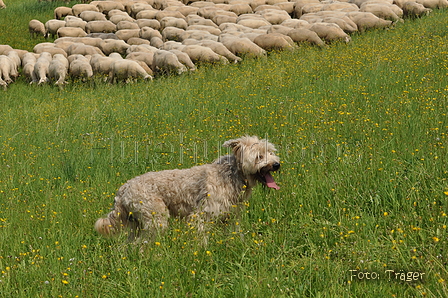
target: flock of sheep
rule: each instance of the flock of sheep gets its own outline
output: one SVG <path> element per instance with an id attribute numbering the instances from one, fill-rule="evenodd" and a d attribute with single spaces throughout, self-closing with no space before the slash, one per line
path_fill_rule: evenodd
<path id="1" fill-rule="evenodd" d="M 349 34 L 375 28 L 386 28 L 406 17 L 421 17 L 436 8 L 448 7 L 448 0 L 351 0 L 347 2 L 331 0 L 293 0 L 289 2 L 282 0 L 215 0 L 209 1 L 187 0 L 111 0 L 105 1 L 93 1 L 88 4 L 77 4 L 72 7 L 59 7 L 54 10 L 54 18 L 44 23 L 34 19 L 29 22 L 29 34 L 58 37 L 54 42 L 38 43 L 31 52 L 12 48 L 8 45 L 0 45 L 0 85 L 5 89 L 21 73 L 32 83 L 42 84 L 48 81 L 63 87 L 68 76 L 79 78 L 89 78 L 96 74 L 105 75 L 111 83 L 117 80 L 128 81 L 135 78 L 151 79 L 156 74 L 177 74 L 196 70 L 196 63 L 237 63 L 242 57 L 266 55 L 266 51 L 293 49 L 299 43 L 306 42 L 320 46 L 338 40 L 348 43 L 351 39 Z M 0 7 L 5 7 L 4 2 L 0 0 Z"/>

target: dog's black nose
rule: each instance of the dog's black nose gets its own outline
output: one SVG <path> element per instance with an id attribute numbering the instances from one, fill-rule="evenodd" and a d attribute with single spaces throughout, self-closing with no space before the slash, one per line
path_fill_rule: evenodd
<path id="1" fill-rule="evenodd" d="M 280 168 L 280 163 L 277 162 L 273 164 L 273 170 L 276 171 Z"/>

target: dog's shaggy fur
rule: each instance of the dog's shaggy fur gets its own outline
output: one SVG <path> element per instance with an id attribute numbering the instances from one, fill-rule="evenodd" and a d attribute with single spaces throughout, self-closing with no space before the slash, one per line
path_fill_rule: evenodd
<path id="1" fill-rule="evenodd" d="M 213 163 L 181 170 L 177 169 L 157 172 L 149 172 L 128 181 L 119 189 L 116 195 L 114 208 L 107 217 L 98 219 L 95 225 L 96 231 L 106 236 L 115 234 L 124 228 L 130 229 L 130 241 L 145 234 L 152 234 L 156 231 L 167 227 L 169 216 L 196 218 L 206 221 L 230 212 L 231 207 L 249 198 L 253 187 L 259 182 L 270 188 L 279 189 L 270 173 L 280 168 L 279 158 L 275 154 L 275 146 L 264 139 L 260 140 L 256 137 L 245 136 L 238 139 L 226 141 L 223 146 L 232 148 L 233 154 L 220 157 Z"/>

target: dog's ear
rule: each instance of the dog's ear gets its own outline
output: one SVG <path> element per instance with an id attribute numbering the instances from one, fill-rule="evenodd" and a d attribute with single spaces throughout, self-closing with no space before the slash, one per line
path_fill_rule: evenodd
<path id="1" fill-rule="evenodd" d="M 234 140 L 229 140 L 225 142 L 224 141 L 223 147 L 229 147 L 233 149 L 238 146 L 239 146 L 240 142 L 240 140 L 238 139 L 232 139 Z"/>
<path id="2" fill-rule="evenodd" d="M 237 159 L 238 161 L 242 156 L 242 149 L 243 145 L 241 141 L 241 139 L 232 139 L 234 140 L 229 140 L 225 142 L 224 141 L 223 147 L 230 147 L 232 150 L 233 154 Z"/>

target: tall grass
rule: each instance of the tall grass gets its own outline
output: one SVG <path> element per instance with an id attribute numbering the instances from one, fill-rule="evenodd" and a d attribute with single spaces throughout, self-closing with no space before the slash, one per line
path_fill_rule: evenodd
<path id="1" fill-rule="evenodd" d="M 20 80 L 1 94 L 0 129 L 0 297 L 35 297 L 146 297 L 183 296 L 206 297 L 391 297 L 447 297 L 447 169 L 447 70 L 446 11 L 436 11 L 423 19 L 397 24 L 396 28 L 355 35 L 351 44 L 336 44 L 324 49 L 303 46 L 295 52 L 273 53 L 266 59 L 246 60 L 242 64 L 214 67 L 203 66 L 194 74 L 126 85 L 107 85 L 98 80 L 87 83 L 73 81 L 62 91 L 52 86 L 29 86 Z M 281 189 L 277 192 L 257 188 L 241 215 L 226 223 L 211 225 L 207 244 L 182 220 L 172 219 L 170 230 L 142 247 L 126 243 L 124 236 L 113 239 L 100 238 L 93 230 L 93 223 L 112 207 L 115 190 L 127 180 L 146 171 L 181 168 L 209 162 L 226 151 L 219 146 L 224 141 L 245 134 L 265 135 L 278 146 L 283 168 L 275 177 Z M 28 43 L 26 29 L 20 31 L 15 46 L 20 48 Z M 423 279 L 406 281 L 406 272 L 418 272 Z M 11 16 L 18 12 L 22 3 L 7 5 Z M 357 279 L 365 273 L 376 273 L 377 280 Z M 0 25 L 5 25 L 2 10 Z"/>

